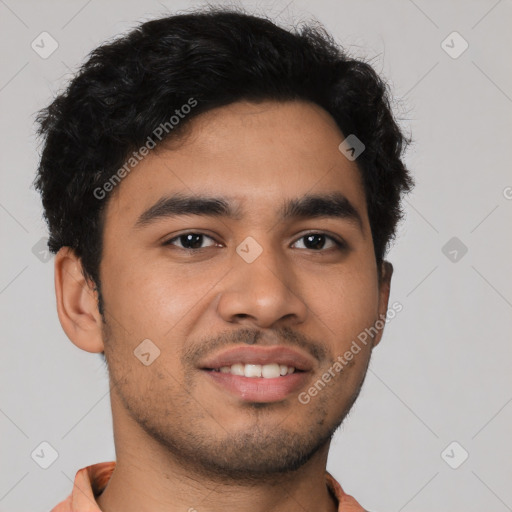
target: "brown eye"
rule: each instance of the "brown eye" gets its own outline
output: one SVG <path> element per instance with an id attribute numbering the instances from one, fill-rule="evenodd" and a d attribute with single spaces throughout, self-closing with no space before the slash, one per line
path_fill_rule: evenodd
<path id="1" fill-rule="evenodd" d="M 210 237 L 201 233 L 194 233 L 185 233 L 171 239 L 165 242 L 164 245 L 175 245 L 180 248 L 190 250 L 194 250 L 201 249 L 215 245 L 215 241 Z M 211 240 L 213 243 L 205 246 L 202 244 L 207 240 Z"/>
<path id="2" fill-rule="evenodd" d="M 344 248 L 345 246 L 343 243 L 323 233 L 311 233 L 301 237 L 294 245 L 303 240 L 302 247 L 297 247 L 318 251 L 325 249 L 340 248 Z"/>

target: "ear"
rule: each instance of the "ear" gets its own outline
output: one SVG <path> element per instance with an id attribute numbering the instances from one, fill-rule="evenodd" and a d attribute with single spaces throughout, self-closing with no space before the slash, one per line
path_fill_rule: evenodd
<path id="1" fill-rule="evenodd" d="M 381 269 L 379 281 L 379 302 L 378 311 L 379 319 L 384 323 L 387 315 L 392 273 L 393 275 L 393 267 L 391 263 L 384 260 L 381 265 Z M 375 336 L 373 346 L 375 347 L 380 341 L 382 337 L 384 329 L 384 325 Z"/>
<path id="2" fill-rule="evenodd" d="M 67 336 L 76 346 L 85 351 L 95 353 L 104 351 L 102 335 L 102 319 L 98 307 L 98 294 L 92 282 L 84 277 L 81 261 L 70 247 L 62 247 L 55 257 L 55 288 L 57 303 L 57 311 L 61 325 Z"/>

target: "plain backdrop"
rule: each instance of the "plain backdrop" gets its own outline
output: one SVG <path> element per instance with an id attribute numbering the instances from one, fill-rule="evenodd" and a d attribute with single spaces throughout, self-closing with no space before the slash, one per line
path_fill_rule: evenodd
<path id="1" fill-rule="evenodd" d="M 449 1 L 367 0 L 276 1 L 240 2 L 253 13 L 267 14 L 284 26 L 317 18 L 352 55 L 369 58 L 390 85 L 395 99 L 394 108 L 402 126 L 415 139 L 405 158 L 418 184 L 406 200 L 406 216 L 388 258 L 395 268 L 390 302 L 399 301 L 404 308 L 386 327 L 384 337 L 374 354 L 362 393 L 350 416 L 334 437 L 327 468 L 360 503 L 371 511 L 502 512 L 512 509 L 512 342 L 512 279 L 511 266 L 512 174 L 510 165 L 512 141 L 512 4 L 510 0 Z M 107 376 L 100 356 L 81 351 L 66 338 L 57 319 L 53 282 L 53 258 L 47 259 L 41 248 L 46 231 L 39 197 L 32 186 L 39 155 L 34 130 L 34 112 L 48 104 L 94 47 L 146 19 L 204 4 L 192 1 L 114 0 L 20 1 L 0 0 L 0 53 L 1 161 L 0 216 L 1 230 L 0 301 L 2 325 L 0 432 L 1 453 L 0 512 L 46 512 L 70 493 L 75 472 L 86 465 L 115 459 Z M 59 47 L 45 59 L 31 47 L 46 31 Z M 40 467 L 34 454 L 49 445 L 54 448 L 57 458 L 47 469 Z"/>

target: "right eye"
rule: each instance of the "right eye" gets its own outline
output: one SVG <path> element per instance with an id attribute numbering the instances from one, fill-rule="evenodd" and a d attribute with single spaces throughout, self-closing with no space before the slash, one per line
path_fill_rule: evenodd
<path id="1" fill-rule="evenodd" d="M 217 245 L 217 242 L 211 237 L 207 235 L 201 233 L 191 232 L 187 232 L 189 233 L 184 233 L 177 236 L 164 242 L 163 245 L 174 245 L 181 249 L 188 250 L 198 250 Z M 203 247 L 203 243 L 207 238 L 215 243 Z"/>

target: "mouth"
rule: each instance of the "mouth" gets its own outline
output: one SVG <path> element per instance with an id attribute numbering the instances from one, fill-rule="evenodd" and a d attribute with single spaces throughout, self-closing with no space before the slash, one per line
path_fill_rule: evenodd
<path id="1" fill-rule="evenodd" d="M 313 362 L 310 357 L 297 351 L 284 347 L 249 347 L 245 346 L 228 350 L 201 364 L 200 368 L 210 381 L 218 390 L 249 402 L 273 402 L 285 400 L 293 393 L 304 387 L 310 377 L 313 366 Z"/>

